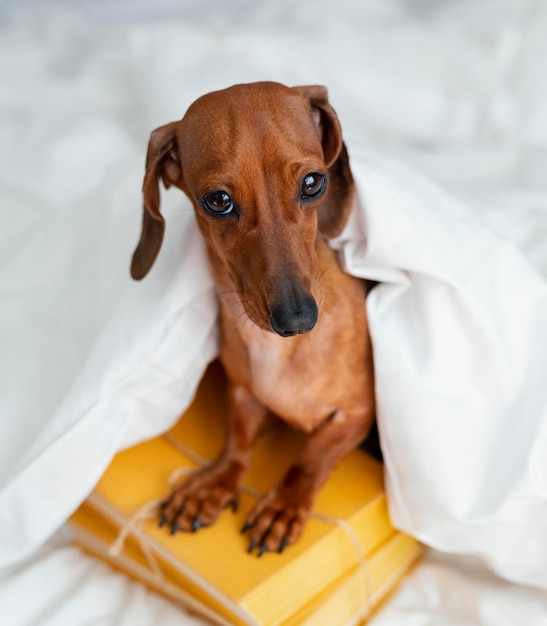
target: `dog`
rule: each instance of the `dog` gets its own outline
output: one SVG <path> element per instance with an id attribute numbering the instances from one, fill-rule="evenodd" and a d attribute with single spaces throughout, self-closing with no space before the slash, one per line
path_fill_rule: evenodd
<path id="1" fill-rule="evenodd" d="M 270 412 L 309 435 L 284 477 L 252 509 L 242 530 L 250 540 L 248 552 L 281 552 L 301 536 L 316 495 L 335 466 L 366 437 L 374 421 L 374 381 L 371 343 L 367 327 L 365 283 L 345 273 L 327 242 L 341 233 L 352 209 L 355 191 L 348 155 L 336 113 L 328 101 L 328 90 L 322 86 L 288 87 L 278 83 L 262 82 L 237 85 L 204 95 L 191 105 L 183 118 L 152 131 L 149 141 L 143 187 L 144 202 L 141 237 L 131 262 L 131 276 L 138 281 L 148 273 L 160 251 L 165 225 L 160 210 L 159 181 L 182 190 L 191 201 L 205 245 L 220 304 L 220 359 L 228 378 L 229 429 L 224 449 L 217 459 L 176 486 L 162 506 L 160 525 L 168 524 L 172 534 L 212 525 L 226 507 L 237 507 L 239 485 L 249 464 L 253 443 Z"/>

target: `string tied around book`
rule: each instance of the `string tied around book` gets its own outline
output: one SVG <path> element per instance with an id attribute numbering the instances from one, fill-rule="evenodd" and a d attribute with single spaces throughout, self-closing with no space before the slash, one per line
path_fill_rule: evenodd
<path id="1" fill-rule="evenodd" d="M 165 500 L 163 498 L 150 500 L 140 507 L 132 517 L 121 527 L 116 539 L 109 548 L 109 555 L 115 558 L 121 554 L 126 540 L 129 535 L 136 537 L 147 561 L 152 570 L 158 578 L 163 579 L 163 573 L 146 541 L 138 537 L 136 531 L 140 530 L 143 524 L 148 521 L 157 518 L 161 507 Z M 369 619 L 371 611 L 372 586 L 366 556 L 355 532 L 345 520 L 311 511 L 310 517 L 339 527 L 351 541 L 355 548 L 364 581 L 365 603 L 346 626 L 356 625 Z M 187 457 L 193 461 L 197 467 L 193 468 L 180 467 L 174 470 L 168 478 L 168 483 L 172 488 L 182 476 L 190 474 L 211 464 L 211 460 L 205 458 L 172 437 L 164 435 L 167 440 Z M 256 498 L 262 497 L 261 493 L 249 487 L 242 485 L 239 490 Z"/>

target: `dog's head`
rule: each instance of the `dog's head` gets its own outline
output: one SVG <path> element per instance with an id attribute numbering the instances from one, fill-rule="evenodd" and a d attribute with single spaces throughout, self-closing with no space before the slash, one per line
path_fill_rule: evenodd
<path id="1" fill-rule="evenodd" d="M 317 321 L 321 287 L 315 249 L 316 237 L 333 238 L 342 231 L 351 209 L 354 185 L 338 119 L 328 100 L 327 88 L 319 86 L 288 88 L 275 82 L 238 85 L 205 95 L 192 104 L 183 119 L 161 127 L 152 132 L 149 142 L 143 188 L 144 206 L 141 238 L 132 260 L 131 275 L 139 281 L 148 273 L 160 249 L 164 231 L 164 221 L 160 211 L 159 178 L 167 188 L 173 185 L 184 191 L 193 203 L 201 232 L 215 261 L 223 265 L 250 319 L 260 328 L 288 336 L 310 331 Z"/>

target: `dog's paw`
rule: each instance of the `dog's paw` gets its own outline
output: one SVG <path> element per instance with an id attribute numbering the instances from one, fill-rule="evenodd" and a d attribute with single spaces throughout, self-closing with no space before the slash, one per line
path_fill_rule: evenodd
<path id="1" fill-rule="evenodd" d="M 169 525 L 171 534 L 175 534 L 178 530 L 196 532 L 199 528 L 209 526 L 215 522 L 225 508 L 231 507 L 236 513 L 238 505 L 238 487 L 242 469 L 234 464 L 221 466 L 214 465 L 200 470 L 175 487 L 160 508 L 161 509 L 159 526 Z"/>
<path id="2" fill-rule="evenodd" d="M 281 553 L 288 546 L 296 542 L 301 534 L 312 509 L 314 499 L 300 490 L 281 484 L 268 492 L 256 505 L 249 515 L 242 529 L 243 533 L 247 532 L 250 540 L 248 550 L 250 554 L 257 548 L 257 554 L 260 558 L 265 552 L 276 552 Z"/>

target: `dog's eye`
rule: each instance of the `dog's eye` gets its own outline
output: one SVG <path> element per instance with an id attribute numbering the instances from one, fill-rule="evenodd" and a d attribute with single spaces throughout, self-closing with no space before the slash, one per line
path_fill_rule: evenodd
<path id="1" fill-rule="evenodd" d="M 327 181 L 326 176 L 320 173 L 309 173 L 302 179 L 301 188 L 301 199 L 313 199 L 319 197 L 325 189 Z"/>
<path id="2" fill-rule="evenodd" d="M 230 213 L 234 207 L 231 197 L 225 191 L 217 191 L 204 195 L 202 202 L 205 208 L 212 213 L 219 215 L 225 215 Z"/>

